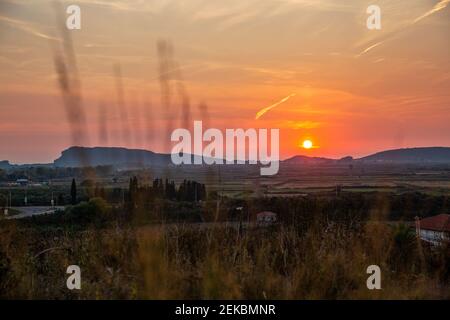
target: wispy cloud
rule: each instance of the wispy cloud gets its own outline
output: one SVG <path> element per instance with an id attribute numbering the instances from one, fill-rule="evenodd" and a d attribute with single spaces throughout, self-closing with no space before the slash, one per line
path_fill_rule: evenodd
<path id="1" fill-rule="evenodd" d="M 142 3 L 142 1 L 129 1 L 101 0 L 79 0 L 76 2 L 83 4 L 95 5 L 97 6 L 106 7 L 120 11 L 136 11 L 143 8 Z"/>
<path id="2" fill-rule="evenodd" d="M 37 37 L 49 40 L 53 40 L 58 41 L 59 39 L 51 36 L 40 31 L 32 24 L 27 22 L 5 16 L 0 16 L 0 22 L 4 22 L 12 27 Z"/>
<path id="3" fill-rule="evenodd" d="M 256 114 L 255 120 L 259 119 L 260 117 L 272 109 L 285 102 L 291 98 L 292 97 L 296 95 L 296 93 L 293 93 L 291 94 L 277 102 L 276 103 L 262 109 Z"/>
<path id="4" fill-rule="evenodd" d="M 321 122 L 313 121 L 300 121 L 288 120 L 280 123 L 279 126 L 281 128 L 300 129 L 313 129 L 318 128 L 322 124 Z"/>

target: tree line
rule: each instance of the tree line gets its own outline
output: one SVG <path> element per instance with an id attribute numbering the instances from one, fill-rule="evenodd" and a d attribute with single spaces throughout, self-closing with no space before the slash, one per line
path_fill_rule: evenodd
<path id="1" fill-rule="evenodd" d="M 130 178 L 129 184 L 128 195 L 129 203 L 135 206 L 146 199 L 163 199 L 177 201 L 197 202 L 199 201 L 206 200 L 207 194 L 205 184 L 189 180 L 185 180 L 177 187 L 174 181 L 165 180 L 158 178 L 153 180 L 152 185 L 141 185 L 136 176 Z"/>

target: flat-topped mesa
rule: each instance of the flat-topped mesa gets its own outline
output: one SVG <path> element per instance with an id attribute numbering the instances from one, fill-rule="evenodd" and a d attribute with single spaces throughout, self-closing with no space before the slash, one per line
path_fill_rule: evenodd
<path id="1" fill-rule="evenodd" d="M 54 161 L 54 165 L 60 167 L 72 167 L 93 166 L 106 165 L 121 166 L 133 164 L 146 166 L 149 165 L 165 165 L 169 163 L 170 159 L 169 155 L 155 153 L 151 151 L 136 149 L 129 149 L 117 147 L 95 147 L 91 148 L 85 147 L 71 147 L 71 148 L 64 150 L 59 158 Z"/>
<path id="2" fill-rule="evenodd" d="M 1 160 L 0 163 L 0 169 L 9 169 L 7 168 L 11 167 L 11 165 L 9 161 L 7 160 Z"/>

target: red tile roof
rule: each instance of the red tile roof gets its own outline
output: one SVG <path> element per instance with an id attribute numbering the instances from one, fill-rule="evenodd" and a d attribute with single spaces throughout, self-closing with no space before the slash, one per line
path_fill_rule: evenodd
<path id="1" fill-rule="evenodd" d="M 426 218 L 420 220 L 420 228 L 423 229 L 429 230 L 450 232 L 450 215 L 448 214 L 442 214 L 438 215 Z"/>
<path id="2" fill-rule="evenodd" d="M 265 211 L 257 213 L 257 216 L 271 216 L 276 215 L 276 213 L 268 211 Z"/>

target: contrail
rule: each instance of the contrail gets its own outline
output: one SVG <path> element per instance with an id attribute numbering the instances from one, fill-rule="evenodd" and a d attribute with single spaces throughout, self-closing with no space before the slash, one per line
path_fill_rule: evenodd
<path id="1" fill-rule="evenodd" d="M 285 102 L 292 97 L 296 95 L 296 93 L 293 93 L 291 94 L 277 102 L 276 103 L 264 108 L 258 112 L 257 113 L 255 119 L 256 120 L 258 119 L 267 112 L 272 109 Z"/>
<path id="2" fill-rule="evenodd" d="M 441 10 L 446 8 L 450 2 L 450 0 L 441 0 L 441 1 L 437 3 L 434 7 L 411 22 L 407 24 L 402 28 L 396 32 L 392 32 L 389 34 L 387 36 L 384 40 L 378 42 L 370 46 L 364 50 L 356 56 L 357 58 L 363 55 L 371 50 L 376 47 L 384 43 L 389 40 L 391 40 L 400 33 L 404 31 L 409 27 L 415 24 L 425 18 Z"/>
<path id="3" fill-rule="evenodd" d="M 0 16 L 0 21 L 2 21 L 6 23 L 15 28 L 27 33 L 35 36 L 41 38 L 49 40 L 60 41 L 60 39 L 56 38 L 44 33 L 37 30 L 34 25 L 31 24 L 20 20 L 15 19 L 5 16 Z"/>
<path id="4" fill-rule="evenodd" d="M 450 2 L 450 0 L 443 0 L 438 3 L 430 10 L 421 16 L 415 19 L 414 22 L 415 23 L 425 18 L 430 15 L 434 14 L 434 13 L 443 9 L 447 7 L 447 6 Z"/>
<path id="5" fill-rule="evenodd" d="M 376 44 L 370 46 L 357 55 L 357 57 L 359 57 L 364 54 L 368 52 L 374 48 L 382 44 L 383 43 L 385 42 L 383 41 L 382 41 L 375 43 Z"/>

